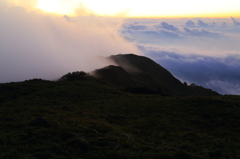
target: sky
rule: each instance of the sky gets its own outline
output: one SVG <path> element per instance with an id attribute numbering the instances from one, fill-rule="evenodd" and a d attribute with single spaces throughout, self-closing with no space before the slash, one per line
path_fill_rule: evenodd
<path id="1" fill-rule="evenodd" d="M 108 64 L 98 61 L 92 61 L 98 56 L 107 56 L 122 53 L 132 53 L 149 57 L 170 71 L 176 77 L 180 80 L 189 84 L 194 83 L 216 91 L 222 94 L 240 94 L 240 12 L 239 10 L 240 2 L 234 0 L 222 1 L 211 0 L 211 2 L 204 0 L 200 1 L 180 0 L 158 1 L 152 0 L 144 1 L 124 0 L 120 1 L 72 0 L 0 0 L 0 83 L 19 81 L 35 78 L 54 80 L 69 72 L 78 71 L 90 71 Z"/>
<path id="2" fill-rule="evenodd" d="M 51 2 L 48 0 L 38 0 L 37 7 L 46 11 L 51 12 L 53 11 L 62 14 L 75 14 L 74 10 L 78 5 L 80 3 L 93 12 L 97 14 L 102 16 L 106 15 L 111 16 L 144 17 L 181 17 L 186 16 L 184 17 L 203 16 L 219 17 L 234 16 L 239 16 L 239 10 L 240 2 L 235 0 L 224 1 L 214 0 L 209 1 L 209 0 L 194 1 L 192 0 L 171 0 L 165 1 L 159 0 L 161 1 L 151 0 L 146 1 L 132 0 L 123 0 L 119 1 L 101 0 L 102 1 L 94 0 L 70 0 L 66 1 L 56 0 L 51 0 Z"/>

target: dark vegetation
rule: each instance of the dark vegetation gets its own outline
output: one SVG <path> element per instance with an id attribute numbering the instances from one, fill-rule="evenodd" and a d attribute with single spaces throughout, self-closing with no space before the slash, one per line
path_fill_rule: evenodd
<path id="1" fill-rule="evenodd" d="M 69 73 L 63 76 L 58 80 L 60 81 L 64 81 L 65 80 L 69 81 L 73 81 L 85 79 L 88 75 L 86 72 L 80 71 L 81 72 L 77 71 L 75 72 Z"/>
<path id="2" fill-rule="evenodd" d="M 240 159 L 240 97 L 231 95 L 202 96 L 198 95 L 182 95 L 160 92 L 160 87 L 155 90 L 145 87 L 117 87 L 107 82 L 103 79 L 94 78 L 86 73 L 74 72 L 63 76 L 60 80 L 55 82 L 38 79 L 29 80 L 22 82 L 0 84 L 0 158 L 18 159 L 55 159 L 82 159 L 130 158 L 137 159 L 141 158 L 162 159 L 209 159 L 213 158 L 218 159 Z M 187 87 L 192 88 L 205 89 L 199 86 L 193 85 Z"/>
<path id="3" fill-rule="evenodd" d="M 93 74 L 98 78 L 100 78 L 106 82 L 115 86 L 123 87 L 127 87 L 133 85 L 133 81 L 131 77 L 122 67 L 110 65 L 110 66 L 105 67 L 100 69 L 95 70 Z"/>

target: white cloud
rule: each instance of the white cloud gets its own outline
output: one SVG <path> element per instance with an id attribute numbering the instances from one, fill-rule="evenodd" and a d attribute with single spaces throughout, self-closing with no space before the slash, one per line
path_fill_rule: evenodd
<path id="1" fill-rule="evenodd" d="M 14 7 L 4 12 L 0 13 L 0 56 L 1 54 L 0 63 L 0 82 L 20 81 L 32 78 L 56 79 L 66 73 L 74 71 L 91 71 L 101 66 L 103 64 L 94 62 L 93 58 L 98 55 L 106 56 L 114 54 L 131 52 L 138 53 L 137 48 L 118 35 L 118 30 L 122 23 L 122 19 L 117 19 L 91 16 L 72 18 L 66 16 L 64 17 L 59 17 L 39 14 L 32 12 L 26 12 L 24 8 L 20 7 Z"/>

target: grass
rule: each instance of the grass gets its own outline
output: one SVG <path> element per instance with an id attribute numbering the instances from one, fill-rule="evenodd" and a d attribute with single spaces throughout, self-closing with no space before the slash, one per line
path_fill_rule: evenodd
<path id="1" fill-rule="evenodd" d="M 133 94 L 124 92 L 119 88 L 113 87 L 95 79 L 83 79 L 75 81 L 64 81 L 54 82 L 35 79 L 23 82 L 0 84 L 0 158 L 29 158 L 33 159 L 50 158 L 64 159 L 95 158 L 150 158 L 173 159 L 189 158 L 196 159 L 225 158 L 240 158 L 240 104 L 240 96 L 215 96 L 211 97 L 193 96 L 168 96 L 140 94 Z"/>

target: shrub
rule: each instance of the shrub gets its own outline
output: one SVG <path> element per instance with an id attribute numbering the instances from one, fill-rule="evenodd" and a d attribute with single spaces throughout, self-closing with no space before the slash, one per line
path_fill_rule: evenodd
<path id="1" fill-rule="evenodd" d="M 61 77 L 59 80 L 62 81 L 66 80 L 73 81 L 84 79 L 84 77 L 88 75 L 86 72 L 80 71 L 81 72 L 77 71 L 75 72 L 69 73 Z"/>

